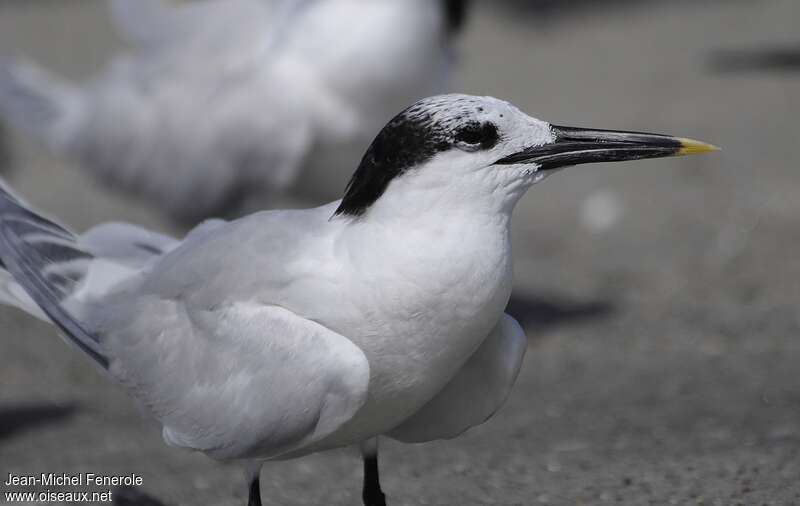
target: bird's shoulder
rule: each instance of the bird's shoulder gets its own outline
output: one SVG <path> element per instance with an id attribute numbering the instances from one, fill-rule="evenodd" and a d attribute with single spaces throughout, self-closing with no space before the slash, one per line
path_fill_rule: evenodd
<path id="1" fill-rule="evenodd" d="M 202 225 L 189 233 L 181 244 L 152 264 L 143 276 L 139 291 L 143 293 L 156 293 L 163 298 L 176 299 L 201 306 L 217 304 L 222 300 L 245 300 L 251 296 L 277 303 L 282 301 L 269 299 L 276 297 L 279 290 L 310 265 L 327 260 L 338 230 L 338 223 L 329 220 L 335 208 L 333 203 L 319 208 L 299 210 L 276 210 L 259 212 L 231 222 L 218 222 Z"/>

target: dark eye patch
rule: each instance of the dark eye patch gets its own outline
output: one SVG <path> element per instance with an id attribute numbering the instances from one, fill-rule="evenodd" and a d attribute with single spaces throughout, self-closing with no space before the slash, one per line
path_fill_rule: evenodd
<path id="1" fill-rule="evenodd" d="M 454 137 L 456 142 L 476 146 L 480 146 L 480 148 L 485 150 L 490 149 L 496 145 L 499 139 L 497 127 L 493 123 L 487 122 L 482 123 L 476 122 L 472 122 L 458 129 Z"/>

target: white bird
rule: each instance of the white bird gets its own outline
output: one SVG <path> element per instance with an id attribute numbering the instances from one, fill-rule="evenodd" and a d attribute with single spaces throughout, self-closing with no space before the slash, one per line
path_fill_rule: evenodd
<path id="1" fill-rule="evenodd" d="M 409 443 L 454 437 L 487 420 L 503 404 L 518 374 L 526 348 L 526 337 L 517 322 L 504 312 L 513 283 L 509 224 L 514 206 L 530 187 L 565 165 L 662 157 L 711 151 L 715 147 L 687 139 L 652 134 L 559 127 L 530 117 L 508 103 L 489 97 L 443 95 L 420 101 L 394 118 L 373 141 L 349 184 L 343 199 L 315 209 L 264 211 L 230 222 L 203 223 L 181 242 L 128 225 L 102 225 L 79 237 L 30 210 L 22 201 L 5 191 L 0 198 L 0 258 L 6 270 L 2 300 L 54 323 L 66 337 L 132 393 L 162 425 L 167 444 L 204 452 L 215 459 L 246 461 L 252 505 L 260 504 L 259 470 L 263 461 L 290 458 L 348 445 L 362 444 L 365 462 L 364 504 L 385 504 L 377 474 L 377 436 L 386 436 Z"/>
<path id="2" fill-rule="evenodd" d="M 304 170 L 314 180 L 337 181 L 325 172 L 351 171 L 375 134 L 397 110 L 423 97 L 446 91 L 452 60 L 452 42 L 465 14 L 465 0 L 109 0 L 114 21 L 132 50 L 117 57 L 101 75 L 84 85 L 67 82 L 26 61 L 0 63 L 0 115 L 21 131 L 41 139 L 51 149 L 74 158 L 95 177 L 111 187 L 141 196 L 176 220 L 190 224 L 207 217 L 240 216 L 244 209 L 264 209 L 273 195 L 290 187 Z"/>

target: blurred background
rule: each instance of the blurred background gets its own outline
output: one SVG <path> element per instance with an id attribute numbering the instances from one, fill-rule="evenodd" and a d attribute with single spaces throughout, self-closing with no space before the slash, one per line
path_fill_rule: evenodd
<path id="1" fill-rule="evenodd" d="M 391 504 L 612 504 L 784 505 L 800 503 L 800 225 L 800 128 L 800 4 L 795 0 L 643 1 L 509 0 L 476 2 L 458 46 L 458 68 L 452 90 L 503 97 L 534 116 L 557 124 L 661 132 L 701 139 L 723 147 L 720 155 L 573 168 L 532 189 L 519 205 L 514 220 L 516 287 L 509 311 L 524 323 L 530 340 L 525 364 L 509 402 L 490 422 L 453 441 L 414 446 L 384 442 L 381 479 Z M 0 307 L 0 473 L 109 472 L 142 474 L 146 499 L 133 499 L 136 504 L 243 504 L 246 500 L 239 469 L 164 446 L 158 428 L 140 415 L 123 391 L 98 375 L 87 360 L 65 347 L 51 328 L 12 309 Z M 102 0 L 0 0 L 0 55 L 29 57 L 70 78 L 87 79 L 121 48 Z M 142 203 L 101 187 L 69 160 L 4 127 L 0 165 L 5 177 L 32 203 L 80 231 L 101 221 L 125 220 L 176 234 L 182 230 Z M 357 504 L 360 496 L 361 467 L 354 451 L 341 450 L 265 467 L 261 482 L 265 500 L 272 504 Z M 323 184 L 343 189 L 350 171 L 343 170 L 327 181 L 301 175 L 296 189 L 310 196 Z"/>

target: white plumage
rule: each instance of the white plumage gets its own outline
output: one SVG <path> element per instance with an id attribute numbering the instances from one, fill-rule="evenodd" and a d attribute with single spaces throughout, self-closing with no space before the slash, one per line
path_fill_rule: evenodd
<path id="1" fill-rule="evenodd" d="M 361 442 L 383 435 L 411 443 L 454 437 L 488 419 L 503 404 L 518 374 L 527 343 L 521 327 L 504 312 L 513 283 L 509 219 L 517 202 L 531 186 L 565 165 L 699 153 L 713 148 L 695 141 L 659 135 L 559 127 L 531 118 L 508 103 L 486 97 L 447 95 L 423 100 L 394 118 L 373 141 L 341 201 L 306 210 L 260 212 L 231 222 L 214 221 L 200 225 L 180 242 L 128 225 L 104 225 L 78 237 L 34 213 L 9 192 L 0 192 L 0 258 L 8 272 L 1 298 L 36 315 L 46 314 L 67 337 L 127 388 L 162 425 L 167 443 L 204 452 L 217 459 L 247 459 L 251 472 L 264 460 L 283 459 Z M 257 473 L 252 473 L 251 505 L 258 496 Z"/>
<path id="2" fill-rule="evenodd" d="M 57 324 L 60 310 L 85 330 L 84 337 L 67 336 L 99 357 L 104 370 L 124 385 L 164 425 L 164 438 L 169 444 L 200 450 L 220 459 L 258 459 L 283 458 L 359 442 L 395 429 L 394 437 L 408 442 L 453 437 L 488 418 L 505 399 L 521 365 L 526 340 L 519 325 L 503 313 L 512 281 L 505 190 L 474 187 L 472 200 L 441 200 L 443 207 L 434 206 L 435 195 L 456 195 L 430 184 L 452 178 L 474 185 L 468 172 L 447 174 L 466 152 L 449 153 L 388 190 L 363 219 L 334 214 L 340 202 L 309 210 L 261 212 L 233 222 L 212 222 L 201 225 L 180 242 L 125 224 L 105 224 L 70 239 L 63 229 L 31 213 L 19 199 L 5 192 L 0 221 L 0 258 Z M 516 126 L 515 110 L 499 102 L 487 102 L 487 118 L 506 110 L 509 126 Z M 57 289 L 38 292 L 24 273 L 55 283 Z M 42 314 L 29 298 L 6 301 Z M 484 163 L 481 155 L 469 153 L 474 163 Z M 6 295 L 23 291 L 13 283 Z M 46 252 L 58 246 L 58 259 Z M 410 202 L 433 205 L 414 209 Z"/>

